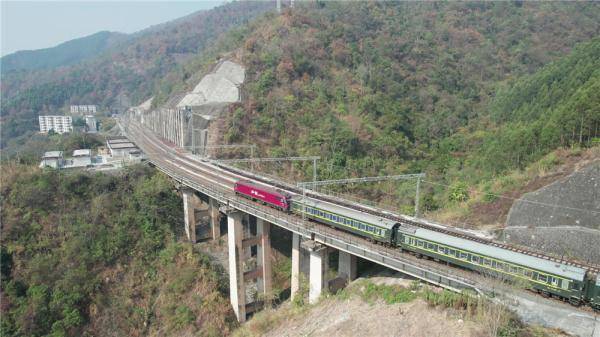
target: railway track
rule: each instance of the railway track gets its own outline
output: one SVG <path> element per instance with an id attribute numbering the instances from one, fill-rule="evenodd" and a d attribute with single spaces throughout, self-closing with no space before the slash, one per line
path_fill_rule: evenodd
<path id="1" fill-rule="evenodd" d="M 434 231 L 453 236 L 500 248 L 509 250 L 559 263 L 573 266 L 583 268 L 595 273 L 600 273 L 600 266 L 596 266 L 578 261 L 562 259 L 551 256 L 529 249 L 523 247 L 519 247 L 479 237 L 447 228 L 439 227 L 398 216 L 382 210 L 349 202 L 341 198 L 327 196 L 317 193 L 311 192 L 306 192 L 306 196 L 328 202 L 331 202 L 349 208 L 405 224 Z M 299 194 L 303 193 L 300 189 L 275 182 L 274 186 Z M 260 180 L 259 176 L 249 174 L 231 167 L 226 168 L 234 170 L 240 175 L 245 177 Z M 222 167 L 226 167 L 221 164 L 216 164 Z M 267 183 L 272 181 L 263 181 Z"/>
<path id="2" fill-rule="evenodd" d="M 264 185 L 278 188 L 295 195 L 303 195 L 304 191 L 295 186 L 247 172 L 234 167 L 213 161 L 205 161 L 192 157 L 189 153 L 178 151 L 177 147 L 168 145 L 158 139 L 154 140 L 149 138 L 143 130 L 134 132 L 139 136 L 145 138 L 147 142 L 151 143 L 153 148 L 169 155 L 172 160 L 170 164 L 208 182 L 215 183 L 223 188 L 232 190 L 234 182 L 239 179 L 251 179 Z M 552 261 L 586 269 L 592 272 L 600 274 L 600 266 L 593 265 L 573 260 L 561 259 L 527 248 L 515 246 L 479 237 L 445 227 L 435 226 L 396 215 L 389 212 L 371 207 L 350 202 L 344 199 L 325 195 L 311 191 L 304 194 L 307 196 L 328 202 L 335 203 L 342 206 L 401 223 L 430 230 L 492 246 Z M 193 170 L 199 170 L 213 178 L 207 179 Z M 229 182 L 229 187 L 218 181 L 223 179 Z M 171 151 L 164 150 L 165 144 L 170 147 Z M 190 160 L 196 163 L 191 165 Z M 212 171 L 217 170 L 218 174 Z"/>

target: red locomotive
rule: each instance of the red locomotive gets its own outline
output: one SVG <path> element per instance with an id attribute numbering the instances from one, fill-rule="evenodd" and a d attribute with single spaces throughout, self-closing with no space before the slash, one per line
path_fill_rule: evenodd
<path id="1" fill-rule="evenodd" d="M 255 201 L 260 201 L 271 206 L 284 211 L 289 211 L 291 196 L 278 190 L 258 185 L 250 181 L 244 180 L 240 180 L 235 183 L 234 190 L 236 194 Z"/>

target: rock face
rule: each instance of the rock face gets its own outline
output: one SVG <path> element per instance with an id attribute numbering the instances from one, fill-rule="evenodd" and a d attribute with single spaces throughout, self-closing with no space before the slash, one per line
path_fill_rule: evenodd
<path id="1" fill-rule="evenodd" d="M 530 246 L 562 256 L 577 257 L 586 261 L 600 263 L 600 161 L 595 162 L 565 178 L 526 195 L 514 203 L 508 215 L 504 236 L 506 241 Z"/>
<path id="2" fill-rule="evenodd" d="M 196 86 L 191 93 L 188 93 L 176 106 L 182 108 L 188 106 L 200 106 L 205 104 L 218 103 L 232 103 L 240 101 L 239 86 L 244 82 L 245 76 L 245 69 L 240 65 L 228 60 L 220 63 L 214 72 L 203 77 L 201 81 Z"/>

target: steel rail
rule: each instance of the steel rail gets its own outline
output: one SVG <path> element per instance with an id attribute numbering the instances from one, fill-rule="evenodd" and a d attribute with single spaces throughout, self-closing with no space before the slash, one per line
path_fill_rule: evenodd
<path id="1" fill-rule="evenodd" d="M 295 157 L 275 157 L 253 158 L 227 159 L 215 160 L 219 163 L 238 163 L 259 162 L 270 162 L 293 161 L 306 161 L 319 160 L 322 158 L 318 156 L 299 156 Z"/>

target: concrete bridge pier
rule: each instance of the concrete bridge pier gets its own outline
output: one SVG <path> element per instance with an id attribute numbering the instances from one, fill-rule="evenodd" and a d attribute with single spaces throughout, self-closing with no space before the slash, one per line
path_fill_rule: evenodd
<path id="1" fill-rule="evenodd" d="M 209 200 L 210 226 L 211 228 L 211 235 L 213 240 L 217 240 L 219 239 L 221 235 L 220 230 L 220 216 L 219 205 L 218 203 L 215 199 L 211 198 Z"/>
<path id="2" fill-rule="evenodd" d="M 300 285 L 300 268 L 301 264 L 300 260 L 301 254 L 300 249 L 301 237 L 299 234 L 293 233 L 292 244 L 292 251 L 291 258 L 292 262 L 291 273 L 291 300 L 293 300 L 299 295 Z"/>
<path id="3" fill-rule="evenodd" d="M 235 314 L 239 322 L 246 322 L 246 294 L 243 267 L 243 243 L 242 212 L 232 211 L 227 214 L 228 219 L 228 246 L 229 268 L 230 301 Z"/>
<path id="4" fill-rule="evenodd" d="M 328 255 L 329 251 L 328 247 L 311 240 L 307 240 L 302 243 L 303 248 L 309 251 L 310 255 L 310 259 L 309 264 L 310 264 L 309 281 L 309 303 L 312 304 L 317 302 L 323 291 L 328 289 L 328 279 L 327 279 L 329 267 Z"/>
<path id="5" fill-rule="evenodd" d="M 344 279 L 348 283 L 356 279 L 357 275 L 357 257 L 349 253 L 340 250 L 339 253 L 338 276 Z"/>
<path id="6" fill-rule="evenodd" d="M 271 224 L 261 219 L 257 219 L 257 236 L 260 242 L 257 246 L 257 269 L 261 270 L 257 279 L 257 286 L 258 292 L 262 294 L 265 305 L 270 305 L 272 298 L 272 257 L 270 237 L 270 232 Z"/>
<path id="7" fill-rule="evenodd" d="M 231 209 L 227 214 L 228 218 L 228 248 L 230 293 L 230 301 L 239 322 L 244 322 L 248 314 L 262 307 L 271 303 L 272 289 L 272 257 L 270 237 L 270 223 L 257 218 L 252 219 L 256 219 L 256 235 L 252 237 L 250 229 L 251 216 Z M 253 301 L 247 297 L 246 289 L 247 283 L 256 280 L 257 292 L 260 296 Z M 254 245 L 257 249 L 257 261 L 255 268 L 249 269 L 245 262 L 251 259 L 250 252 Z"/>
<path id="8" fill-rule="evenodd" d="M 200 217 L 197 216 L 197 210 L 202 209 L 202 202 L 200 198 L 195 194 L 193 190 L 189 189 L 183 189 L 182 194 L 184 210 L 184 219 L 186 236 L 190 242 L 194 243 L 197 241 L 196 236 L 196 228 L 197 224 L 200 220 Z"/>

